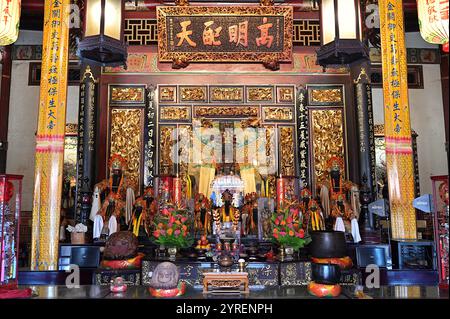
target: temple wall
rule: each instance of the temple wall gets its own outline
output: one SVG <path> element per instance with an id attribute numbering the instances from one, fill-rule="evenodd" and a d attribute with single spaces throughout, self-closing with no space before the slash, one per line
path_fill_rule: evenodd
<path id="1" fill-rule="evenodd" d="M 419 170 L 420 188 L 422 194 L 432 193 L 432 188 L 430 176 L 435 175 L 447 175 L 447 155 L 445 149 L 445 133 L 444 118 L 441 85 L 440 64 L 423 64 L 423 73 L 424 89 L 408 89 L 411 114 L 411 127 L 418 134 L 417 141 Z M 381 88 L 373 88 L 373 95 L 374 119 L 375 124 L 383 124 L 384 120 L 383 105 L 383 93 Z M 427 43 L 421 38 L 420 33 L 407 33 L 405 38 L 407 47 L 412 48 L 436 48 L 438 47 Z"/>
<path id="2" fill-rule="evenodd" d="M 38 61 L 23 60 L 25 61 L 13 61 L 12 66 L 10 108 L 9 116 L 8 139 L 9 144 L 6 168 L 7 173 L 24 175 L 22 207 L 23 211 L 31 211 L 32 207 L 34 180 L 35 138 L 37 126 L 37 122 L 39 98 L 39 86 L 28 86 L 28 82 L 29 66 L 31 62 L 40 62 Z M 78 119 L 78 102 L 79 86 L 69 86 L 68 92 L 66 122 L 69 123 L 77 123 Z M 15 44 L 20 45 L 37 45 L 41 44 L 42 32 L 30 31 L 21 31 L 19 39 Z"/>

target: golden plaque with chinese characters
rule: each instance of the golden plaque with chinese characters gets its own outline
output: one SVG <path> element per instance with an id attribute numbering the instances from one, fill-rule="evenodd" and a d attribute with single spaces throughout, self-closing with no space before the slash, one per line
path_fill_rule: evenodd
<path id="1" fill-rule="evenodd" d="M 159 58 L 160 62 L 172 62 L 174 68 L 186 67 L 190 62 L 261 62 L 267 67 L 274 70 L 279 69 L 279 62 L 292 62 L 293 7 L 289 6 L 245 6 L 239 7 L 233 6 L 203 7 L 186 6 L 164 7 L 157 7 L 157 16 L 159 40 L 158 45 Z"/>

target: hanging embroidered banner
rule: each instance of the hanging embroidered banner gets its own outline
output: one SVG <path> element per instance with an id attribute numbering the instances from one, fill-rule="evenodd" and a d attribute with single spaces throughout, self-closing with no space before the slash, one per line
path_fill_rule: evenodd
<path id="1" fill-rule="evenodd" d="M 173 62 L 173 68 L 185 67 L 191 62 L 261 62 L 270 69 L 278 69 L 280 62 L 290 62 L 292 58 L 293 8 L 289 6 L 260 7 L 256 6 L 240 7 L 196 7 L 187 6 L 183 7 L 157 7 L 157 14 L 159 41 L 158 45 L 160 62 Z"/>

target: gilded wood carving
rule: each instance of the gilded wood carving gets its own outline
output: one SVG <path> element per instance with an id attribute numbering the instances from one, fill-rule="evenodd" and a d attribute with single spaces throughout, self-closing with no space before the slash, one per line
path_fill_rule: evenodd
<path id="1" fill-rule="evenodd" d="M 195 117 L 210 118 L 226 118 L 224 117 L 236 118 L 259 117 L 259 107 L 255 106 L 195 106 L 194 111 Z"/>
<path id="2" fill-rule="evenodd" d="M 118 154 L 124 157 L 127 161 L 128 168 L 126 173 L 131 185 L 134 187 L 135 191 L 139 190 L 141 166 L 141 150 L 143 149 L 142 142 L 143 114 L 143 110 L 139 109 L 112 109 L 111 113 L 110 140 L 110 154 Z"/>
<path id="3" fill-rule="evenodd" d="M 219 6 L 215 7 L 201 6 L 192 6 L 172 7 L 164 6 L 157 8 L 157 19 L 159 39 L 158 43 L 159 61 L 164 62 L 173 62 L 173 68 L 185 67 L 191 62 L 263 62 L 268 68 L 276 70 L 279 62 L 290 62 L 292 58 L 293 18 L 293 6 Z"/>
<path id="4" fill-rule="evenodd" d="M 295 158 L 294 141 L 295 131 L 293 126 L 281 126 L 280 129 L 280 156 L 279 154 L 280 162 L 281 174 L 284 176 L 295 176 Z"/>
<path id="5" fill-rule="evenodd" d="M 162 106 L 160 109 L 160 120 L 163 121 L 189 121 L 191 117 L 190 114 L 190 106 Z"/>
<path id="6" fill-rule="evenodd" d="M 312 139 L 313 143 L 313 164 L 316 183 L 321 183 L 326 179 L 327 173 L 326 163 L 333 156 L 344 158 L 344 139 L 343 116 L 343 109 L 320 109 L 320 110 L 311 110 Z"/>
<path id="7" fill-rule="evenodd" d="M 110 100 L 113 104 L 115 102 L 128 103 L 145 103 L 145 88 L 142 86 L 137 87 L 123 86 L 110 86 L 111 93 Z"/>

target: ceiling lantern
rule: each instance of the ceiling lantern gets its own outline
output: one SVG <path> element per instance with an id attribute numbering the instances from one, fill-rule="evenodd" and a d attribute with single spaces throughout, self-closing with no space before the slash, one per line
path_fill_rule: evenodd
<path id="1" fill-rule="evenodd" d="M 21 7 L 21 0 L 0 0 L 0 46 L 4 46 L 9 45 L 13 43 L 17 40 L 19 33 L 19 27 Z"/>
<path id="2" fill-rule="evenodd" d="M 120 0 L 86 0 L 85 11 L 84 35 L 83 39 L 79 44 L 79 54 L 80 58 L 97 65 L 106 66 L 114 66 L 125 65 L 127 58 L 127 50 L 124 43 L 123 28 L 123 23 L 124 1 Z"/>
<path id="3" fill-rule="evenodd" d="M 362 41 L 361 16 L 360 0 L 322 0 L 320 8 L 321 12 L 321 32 L 322 46 L 317 52 L 317 59 L 319 64 L 325 67 L 328 65 L 334 65 L 349 64 L 361 59 L 368 59 L 369 55 L 367 46 Z"/>
<path id="4" fill-rule="evenodd" d="M 430 43 L 443 45 L 444 51 L 448 52 L 449 32 L 449 0 L 417 0 L 418 17 L 421 36 L 422 36 L 424 40 Z"/>

